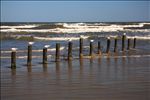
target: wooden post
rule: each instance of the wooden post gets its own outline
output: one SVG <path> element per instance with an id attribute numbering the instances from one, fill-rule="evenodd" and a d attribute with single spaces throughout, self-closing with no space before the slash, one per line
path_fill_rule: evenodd
<path id="1" fill-rule="evenodd" d="M 72 47 L 73 43 L 70 41 L 69 40 L 68 47 L 68 60 L 72 60 Z"/>
<path id="2" fill-rule="evenodd" d="M 56 52 L 55 61 L 58 62 L 60 61 L 60 43 L 56 43 Z"/>
<path id="3" fill-rule="evenodd" d="M 43 49 L 43 64 L 47 64 L 48 63 L 47 60 L 47 49 L 49 46 L 50 45 L 45 45 Z"/>
<path id="4" fill-rule="evenodd" d="M 134 38 L 133 48 L 136 48 L 136 38 Z"/>
<path id="5" fill-rule="evenodd" d="M 126 33 L 124 33 L 122 37 L 122 51 L 125 51 L 125 43 Z"/>
<path id="6" fill-rule="evenodd" d="M 128 43 L 127 50 L 130 50 L 130 39 L 128 39 Z"/>
<path id="7" fill-rule="evenodd" d="M 116 54 L 117 50 L 117 37 L 115 38 L 114 47 L 114 51 Z"/>
<path id="8" fill-rule="evenodd" d="M 102 42 L 98 41 L 98 54 L 101 55 L 101 43 Z"/>
<path id="9" fill-rule="evenodd" d="M 27 61 L 27 65 L 31 65 L 32 61 L 32 44 L 34 44 L 34 42 L 29 42 L 28 45 L 29 43 L 28 48 L 28 54 Z"/>
<path id="10" fill-rule="evenodd" d="M 92 58 L 93 54 L 93 41 L 95 40 L 90 40 L 90 49 L 89 56 L 91 56 Z"/>
<path id="11" fill-rule="evenodd" d="M 83 56 L 83 51 L 82 53 L 83 49 L 83 38 L 81 36 L 79 43 L 79 48 L 80 46 L 79 51 L 79 58 L 82 58 Z"/>
<path id="12" fill-rule="evenodd" d="M 110 52 L 110 45 L 111 41 L 110 43 L 110 37 L 108 37 L 107 40 L 107 44 L 106 53 L 109 54 Z"/>
<path id="13" fill-rule="evenodd" d="M 16 69 L 16 52 L 17 48 L 12 48 L 11 51 L 12 49 L 11 56 L 11 69 Z"/>

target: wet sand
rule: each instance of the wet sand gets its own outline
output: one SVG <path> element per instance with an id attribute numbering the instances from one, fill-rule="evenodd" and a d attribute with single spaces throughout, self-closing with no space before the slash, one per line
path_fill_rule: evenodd
<path id="1" fill-rule="evenodd" d="M 66 61 L 64 60 L 59 63 L 51 62 L 49 64 L 43 65 L 36 62 L 41 62 L 41 59 L 34 59 L 35 63 L 31 66 L 25 66 L 21 63 L 16 70 L 12 70 L 6 67 L 1 66 L 1 99 L 4 100 L 62 100 L 149 100 L 150 98 L 150 56 L 142 56 L 140 57 L 132 56 L 129 57 L 125 57 L 113 58 L 114 57 L 107 58 L 101 57 L 103 58 L 85 59 L 81 60 L 75 59 L 71 62 Z M 19 59 L 18 62 L 27 62 L 23 59 Z"/>

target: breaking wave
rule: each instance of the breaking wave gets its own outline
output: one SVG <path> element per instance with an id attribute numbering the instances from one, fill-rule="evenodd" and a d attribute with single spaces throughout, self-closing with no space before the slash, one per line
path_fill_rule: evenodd
<path id="1" fill-rule="evenodd" d="M 24 25 L 18 25 L 14 26 L 8 25 L 2 25 L 1 28 L 1 32 L 43 32 L 60 33 L 77 33 L 94 32 L 116 32 L 121 31 L 138 32 L 150 32 L 150 23 L 134 23 L 130 24 L 132 23 L 125 24 L 111 23 L 56 23 L 54 24 L 40 24 Z"/>

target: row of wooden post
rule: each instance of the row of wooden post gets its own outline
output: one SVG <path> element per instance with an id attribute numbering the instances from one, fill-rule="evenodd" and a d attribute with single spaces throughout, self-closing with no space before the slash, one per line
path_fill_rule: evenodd
<path id="1" fill-rule="evenodd" d="M 31 65 L 32 63 L 32 46 L 33 42 L 29 42 L 28 48 L 27 59 L 27 65 Z M 11 68 L 16 68 L 16 50 L 17 50 L 16 48 L 12 48 L 11 59 Z M 72 51 L 73 43 L 70 41 L 69 40 L 68 47 L 68 56 L 67 58 L 69 61 L 72 60 Z M 60 61 L 60 43 L 56 43 L 56 49 L 55 60 L 56 62 Z M 79 57 L 80 59 L 83 58 L 83 38 L 80 38 L 79 43 Z M 44 64 L 48 63 L 47 58 L 47 50 L 49 46 L 50 45 L 46 45 L 43 49 L 43 64 Z M 110 46 L 111 42 L 109 37 L 107 38 L 107 42 L 106 53 L 109 54 L 110 52 Z M 89 56 L 92 57 L 93 55 L 93 41 L 95 40 L 91 40 L 90 43 L 90 47 Z M 125 51 L 125 39 L 126 35 L 124 34 L 122 37 L 122 51 Z M 98 43 L 98 53 L 100 56 L 102 52 L 101 49 L 101 44 L 99 40 Z M 114 52 L 117 52 L 117 40 L 119 39 L 115 38 L 114 45 Z M 127 50 L 131 49 L 130 48 L 130 43 L 131 39 L 128 39 L 127 44 Z M 136 46 L 136 38 L 134 38 L 133 48 L 137 47 Z"/>

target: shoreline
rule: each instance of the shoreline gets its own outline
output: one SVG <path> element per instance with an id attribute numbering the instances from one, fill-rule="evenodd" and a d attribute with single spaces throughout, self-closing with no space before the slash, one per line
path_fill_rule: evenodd
<path id="1" fill-rule="evenodd" d="M 108 59 L 103 59 L 105 58 L 92 60 L 91 59 L 75 60 L 69 63 L 67 61 L 63 61 L 59 63 L 50 63 L 46 65 L 39 64 L 35 64 L 32 66 L 27 66 L 20 64 L 16 70 L 10 70 L 9 68 L 3 67 L 1 73 L 1 90 L 2 88 L 1 98 L 4 100 L 17 100 L 15 99 L 27 100 L 25 99 L 31 100 L 35 99 L 38 100 L 41 98 L 45 99 L 62 100 L 70 99 L 73 100 L 92 100 L 96 98 L 101 99 L 110 100 L 115 100 L 119 98 L 119 100 L 125 100 L 123 99 L 132 100 L 136 100 L 147 99 L 148 95 L 149 79 L 149 66 L 147 66 L 149 62 L 148 58 L 138 57 L 140 58 L 120 58 L 116 59 L 112 58 Z M 59 97 L 58 94 L 62 94 Z M 87 94 L 91 94 L 88 97 Z"/>

